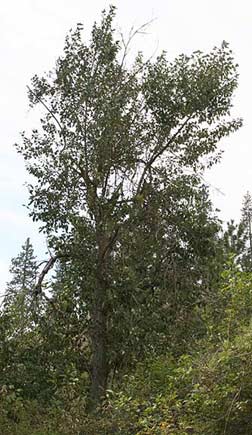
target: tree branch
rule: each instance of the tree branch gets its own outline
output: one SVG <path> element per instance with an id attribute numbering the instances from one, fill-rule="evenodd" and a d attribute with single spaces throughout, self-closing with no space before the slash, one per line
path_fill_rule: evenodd
<path id="1" fill-rule="evenodd" d="M 43 100 L 42 98 L 38 97 L 32 89 L 28 86 L 27 87 L 28 91 L 35 97 L 38 99 L 38 100 L 44 107 L 47 111 L 52 117 L 55 121 L 60 129 L 61 132 L 63 132 L 63 128 L 59 121 L 52 111 Z"/>
<path id="2" fill-rule="evenodd" d="M 168 141 L 165 145 L 158 150 L 159 149 L 154 150 L 154 151 L 150 159 L 146 164 L 144 168 L 137 187 L 136 194 L 139 194 L 141 191 L 145 176 L 147 172 L 152 166 L 155 161 L 166 151 L 169 146 L 176 138 L 186 125 L 189 121 L 191 118 L 191 116 L 188 116 L 184 122 L 181 125 L 176 132 Z"/>
<path id="3" fill-rule="evenodd" d="M 58 126 L 62 135 L 64 144 L 64 148 L 66 148 L 66 140 L 64 132 L 64 129 L 60 122 L 53 112 L 43 100 L 43 99 L 37 96 L 36 95 L 32 89 L 28 86 L 27 87 L 28 91 L 34 96 L 38 99 L 38 100 L 43 106 L 46 110 L 51 116 L 54 120 Z"/>
<path id="4" fill-rule="evenodd" d="M 70 256 L 66 254 L 57 254 L 59 255 L 52 256 L 46 263 L 44 267 L 39 275 L 38 280 L 36 286 L 35 284 L 34 294 L 37 295 L 42 293 L 42 284 L 45 277 L 48 273 L 53 267 L 56 261 L 60 258 L 65 258 Z"/>

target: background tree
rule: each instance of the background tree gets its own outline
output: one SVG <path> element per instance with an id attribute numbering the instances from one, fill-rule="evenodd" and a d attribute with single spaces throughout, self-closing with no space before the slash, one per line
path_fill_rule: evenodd
<path id="1" fill-rule="evenodd" d="M 229 222 L 227 222 L 227 227 L 223 233 L 223 240 L 224 264 L 227 263 L 228 259 L 233 256 L 237 264 L 243 265 L 243 257 L 245 253 L 246 247 L 246 237 L 244 225 L 241 221 L 239 224 L 235 224 L 235 222 L 233 219 Z"/>
<path id="2" fill-rule="evenodd" d="M 38 266 L 29 237 L 23 246 L 19 255 L 11 260 L 10 272 L 12 277 L 7 286 L 0 317 L 0 385 L 10 386 L 21 393 L 23 398 L 36 399 L 47 403 L 53 398 L 56 389 L 61 389 L 66 383 L 71 383 L 72 378 L 78 376 L 80 372 L 84 372 L 87 368 L 84 364 L 83 348 L 84 342 L 83 332 L 80 328 L 80 318 L 81 308 L 78 312 L 78 304 L 73 291 L 68 292 L 69 281 L 63 280 L 63 272 L 58 272 L 51 289 L 53 302 L 54 292 L 57 287 L 57 304 L 41 298 L 41 294 L 34 296 Z"/>
<path id="3" fill-rule="evenodd" d="M 118 315 L 120 294 L 126 296 L 124 289 L 120 289 L 118 274 L 123 271 L 125 282 L 133 283 L 128 290 L 133 301 L 138 290 L 148 306 L 156 292 L 147 280 L 147 292 L 142 282 L 139 291 L 131 277 L 132 269 L 126 264 L 132 261 L 135 242 L 140 243 L 137 234 L 141 234 L 142 264 L 138 273 L 148 275 L 147 265 L 153 267 L 151 256 L 160 255 L 157 246 L 161 239 L 164 248 L 167 241 L 168 264 L 172 262 L 169 244 L 173 228 L 167 219 L 173 206 L 170 191 L 174 185 L 180 190 L 179 204 L 189 199 L 188 183 L 197 190 L 199 180 L 193 175 L 185 182 L 184 174 L 188 171 L 195 174 L 219 160 L 217 145 L 220 139 L 234 131 L 241 125 L 241 120 L 230 120 L 231 98 L 237 83 L 237 70 L 227 43 L 205 55 L 198 51 L 189 56 L 182 55 L 170 63 L 163 52 L 155 61 L 144 62 L 140 53 L 131 67 L 126 64 L 128 44 L 123 45 L 114 37 L 113 20 L 115 12 L 112 6 L 108 13 L 104 12 L 100 25 L 94 24 L 89 45 L 82 42 L 81 25 L 67 37 L 63 55 L 58 59 L 54 71 L 46 77 L 35 76 L 29 89 L 30 106 L 39 104 L 46 110 L 41 122 L 41 131 L 34 129 L 30 137 L 23 135 L 23 143 L 17 147 L 24 157 L 28 172 L 36 179 L 29 187 L 31 217 L 40 221 L 57 259 L 66 255 L 80 273 L 78 286 L 82 303 L 86 306 L 91 349 L 91 395 L 94 403 L 99 402 L 104 393 L 110 373 L 114 322 Z M 182 238 L 182 228 L 176 244 L 176 252 L 190 251 L 191 238 Z M 164 278 L 167 269 L 164 265 L 161 269 Z M 159 300 L 161 290 L 155 295 Z M 197 205 L 196 201 L 192 206 L 193 211 Z M 185 220 L 182 212 L 180 222 Z"/>
<path id="4" fill-rule="evenodd" d="M 20 254 L 11 260 L 10 272 L 11 278 L 6 287 L 6 291 L 1 310 L 0 327 L 1 336 L 0 341 L 1 345 L 0 360 L 1 373 L 0 378 L 0 385 L 10 385 L 14 388 L 20 390 L 24 396 L 33 398 L 39 394 L 43 384 L 42 379 L 46 374 L 42 365 L 41 351 L 41 341 L 39 337 L 38 330 L 39 320 L 43 313 L 43 305 L 40 298 L 35 299 L 33 294 L 37 276 L 38 265 L 31 241 L 28 237 L 25 243 L 22 247 Z"/>
<path id="5" fill-rule="evenodd" d="M 243 225 L 244 229 L 244 233 L 246 237 L 247 241 L 246 246 L 246 252 L 244 252 L 243 259 L 244 268 L 248 271 L 252 271 L 252 230 L 251 226 L 252 222 L 252 199 L 251 194 L 248 192 L 244 195 L 242 207 L 241 213 L 242 212 L 241 224 Z"/>
<path id="6" fill-rule="evenodd" d="M 33 295 L 33 289 L 36 283 L 37 273 L 38 268 L 36 259 L 32 245 L 29 238 L 27 238 L 25 243 L 22 247 L 22 249 L 19 255 L 11 260 L 11 264 L 10 269 L 11 279 L 7 284 L 5 295 L 2 308 L 5 315 L 9 314 L 13 325 L 13 330 L 17 334 L 25 328 L 29 327 L 31 321 L 33 321 L 32 317 L 35 307 Z"/>
<path id="7" fill-rule="evenodd" d="M 251 196 L 249 192 L 247 192 L 243 199 L 243 203 L 241 211 L 241 219 L 239 223 L 235 225 L 234 219 L 227 223 L 227 227 L 223 234 L 224 263 L 232 256 L 234 257 L 235 263 L 239 265 L 243 271 L 251 272 L 252 262 L 252 234 L 251 230 L 252 208 L 252 200 Z"/>

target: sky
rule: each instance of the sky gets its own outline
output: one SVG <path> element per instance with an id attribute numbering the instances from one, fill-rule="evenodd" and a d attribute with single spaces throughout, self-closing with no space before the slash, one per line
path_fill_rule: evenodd
<path id="1" fill-rule="evenodd" d="M 8 271 L 11 258 L 18 254 L 27 237 L 30 237 L 36 252 L 41 260 L 45 258 L 46 245 L 43 237 L 38 231 L 38 226 L 30 220 L 26 206 L 28 198 L 25 184 L 28 180 L 22 157 L 17 154 L 13 144 L 20 141 L 20 132 L 33 127 L 34 117 L 28 106 L 27 91 L 26 87 L 34 74 L 41 75 L 52 69 L 63 48 L 66 34 L 80 22 L 84 23 L 84 33 L 87 37 L 94 21 L 99 19 L 102 10 L 112 4 L 117 7 L 116 28 L 126 36 L 133 25 L 136 28 L 147 22 L 151 21 L 147 34 L 138 36 L 135 42 L 135 49 L 143 51 L 146 57 L 165 49 L 169 60 L 181 53 L 190 53 L 196 50 L 209 51 L 215 46 L 219 46 L 223 40 L 229 42 L 239 67 L 239 86 L 234 98 L 234 116 L 242 117 L 244 121 L 243 128 L 222 142 L 221 147 L 224 151 L 221 163 L 205 175 L 214 205 L 220 210 L 220 217 L 225 221 L 232 219 L 239 220 L 242 199 L 246 191 L 252 191 L 252 173 L 251 169 L 252 155 L 252 115 L 251 102 L 252 90 L 251 67 L 252 19 L 252 6 L 250 0 L 160 0 L 36 0 L 1 0 L 0 9 L 0 53 L 1 57 L 0 82 L 0 246 L 0 295 L 3 291 L 6 282 L 9 278 Z"/>

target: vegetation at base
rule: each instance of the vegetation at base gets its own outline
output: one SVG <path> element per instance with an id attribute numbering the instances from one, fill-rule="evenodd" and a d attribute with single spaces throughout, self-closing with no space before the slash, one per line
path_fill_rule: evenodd
<path id="1" fill-rule="evenodd" d="M 107 390 L 105 399 L 94 413 L 88 412 L 87 401 L 88 389 L 85 385 L 86 379 L 81 379 L 81 375 L 70 371 L 64 373 L 65 379 L 59 383 L 59 379 L 54 379 L 54 384 L 49 396 L 42 399 L 38 392 L 29 387 L 25 395 L 24 385 L 19 388 L 2 384 L 0 399 L 1 403 L 0 424 L 4 434 L 109 434 L 140 435 L 176 434 L 180 435 L 189 434 L 227 434 L 231 435 L 250 434 L 252 430 L 251 410 L 252 402 L 252 328 L 251 320 L 252 304 L 252 273 L 238 271 L 233 264 L 233 268 L 223 271 L 222 283 L 217 295 L 218 305 L 208 306 L 203 313 L 208 330 L 205 336 L 191 343 L 191 350 L 179 356 L 167 351 L 161 356 L 151 356 L 135 364 L 134 370 L 126 370 L 117 377 L 111 389 Z M 47 388 L 48 379 L 40 378 L 37 362 L 37 381 L 41 389 Z M 28 357 L 20 370 L 24 370 L 29 361 Z M 5 374 L 1 376 L 3 380 L 10 368 L 5 367 Z M 16 361 L 21 357 L 15 349 Z M 12 372 L 10 381 L 17 381 Z M 21 373 L 21 381 L 25 379 Z M 53 374 L 50 380 L 53 384 Z"/>
<path id="2" fill-rule="evenodd" d="M 182 55 L 170 62 L 165 52 L 153 60 L 144 61 L 142 53 L 127 65 L 129 42 L 116 40 L 113 25 L 115 10 L 112 6 L 108 12 L 103 12 L 100 24 L 95 23 L 88 45 L 82 41 L 82 24 L 68 35 L 63 53 L 52 72 L 41 78 L 35 76 L 29 89 L 29 105 L 42 107 L 41 128 L 22 135 L 23 142 L 16 147 L 24 158 L 28 173 L 34 177 L 29 187 L 29 208 L 31 217 L 40 223 L 48 243 L 49 259 L 42 263 L 37 260 L 30 239 L 26 240 L 19 255 L 10 263 L 11 280 L 7 285 L 0 316 L 0 429 L 4 435 L 188 435 L 244 435 L 252 433 L 251 407 L 252 403 L 252 304 L 251 229 L 252 201 L 249 191 L 244 198 L 241 223 L 230 221 L 225 229 L 212 205 L 203 172 L 220 160 L 218 142 L 241 127 L 241 120 L 231 118 L 232 97 L 237 85 L 237 66 L 226 42 L 206 55 L 198 51 L 189 56 Z"/>

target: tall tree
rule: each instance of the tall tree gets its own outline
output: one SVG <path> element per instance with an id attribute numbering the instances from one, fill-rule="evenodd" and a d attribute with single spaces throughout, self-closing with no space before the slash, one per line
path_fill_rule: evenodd
<path id="1" fill-rule="evenodd" d="M 128 46 L 115 39 L 113 25 L 115 10 L 112 6 L 108 13 L 103 12 L 100 25 L 94 24 L 89 45 L 82 41 L 82 27 L 79 23 L 76 30 L 67 36 L 63 55 L 58 59 L 54 71 L 46 77 L 35 76 L 29 89 L 30 106 L 40 105 L 46 110 L 41 122 L 41 130 L 34 129 L 30 137 L 23 135 L 23 143 L 16 148 L 24 157 L 28 171 L 37 180 L 29 186 L 30 200 L 30 213 L 33 219 L 41 221 L 55 255 L 54 259 L 67 256 L 79 271 L 79 286 L 84 304 L 88 305 L 89 330 L 91 338 L 91 393 L 94 403 L 99 402 L 106 388 L 110 369 L 110 346 L 114 321 L 118 308 L 115 304 L 120 291 L 118 273 L 125 273 L 128 278 L 132 270 L 127 268 L 127 257 L 133 255 L 133 247 L 141 227 L 143 258 L 156 255 L 152 248 L 162 236 L 164 244 L 172 235 L 162 216 L 162 208 L 166 207 L 166 216 L 174 205 L 170 197 L 172 186 L 180 186 L 181 204 L 187 193 L 184 171 L 191 171 L 190 184 L 196 186 L 199 182 L 195 173 L 200 174 L 206 165 L 210 166 L 220 158 L 216 145 L 220 139 L 239 128 L 241 120 L 229 120 L 232 95 L 237 85 L 237 70 L 227 43 L 207 54 L 196 52 L 189 56 L 182 55 L 170 63 L 163 52 L 155 61 L 144 61 L 140 53 L 131 67 L 126 65 Z M 182 251 L 187 242 L 177 241 Z M 137 288 L 131 287 L 130 291 L 133 299 Z M 143 262 L 142 270 L 146 272 L 147 263 Z M 55 262 L 51 260 L 46 271 Z M 127 245 L 131 246 L 127 253 Z"/>

